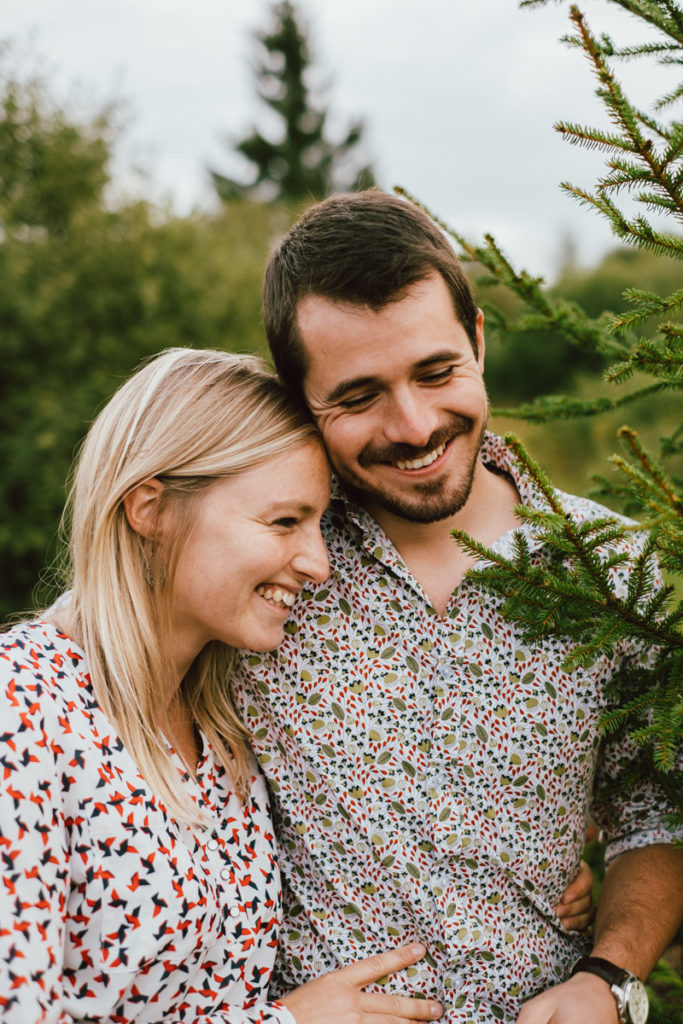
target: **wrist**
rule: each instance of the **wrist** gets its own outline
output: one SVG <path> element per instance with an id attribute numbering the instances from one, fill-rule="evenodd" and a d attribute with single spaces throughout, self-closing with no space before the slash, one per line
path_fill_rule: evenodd
<path id="1" fill-rule="evenodd" d="M 601 979 L 594 975 L 582 972 L 570 977 L 565 984 L 571 987 L 573 991 L 573 1005 L 581 1008 L 582 1013 L 581 1018 L 586 1024 L 593 1024 L 598 1021 L 602 1024 L 620 1024 L 619 1019 L 617 1005 L 609 986 Z"/>
<path id="2" fill-rule="evenodd" d="M 641 980 L 625 969 L 600 956 L 582 957 L 574 966 L 571 973 L 572 977 L 583 974 L 590 974 L 599 979 L 608 987 L 615 1001 L 618 1021 L 622 1024 L 645 1024 L 648 1016 L 648 999 L 645 987 Z"/>

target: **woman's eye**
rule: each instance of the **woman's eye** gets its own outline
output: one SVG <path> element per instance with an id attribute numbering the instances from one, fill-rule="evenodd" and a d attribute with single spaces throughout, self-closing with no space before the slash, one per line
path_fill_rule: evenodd
<path id="1" fill-rule="evenodd" d="M 273 522 L 273 525 L 278 526 L 285 528 L 292 528 L 296 526 L 299 520 L 295 517 L 281 517 Z"/>

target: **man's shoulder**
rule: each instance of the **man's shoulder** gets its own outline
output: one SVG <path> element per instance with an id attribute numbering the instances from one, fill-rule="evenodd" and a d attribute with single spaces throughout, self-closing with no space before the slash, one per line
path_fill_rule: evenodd
<path id="1" fill-rule="evenodd" d="M 555 494 L 564 511 L 574 520 L 578 522 L 591 522 L 601 520 L 611 520 L 620 525 L 631 529 L 638 528 L 638 522 L 590 498 L 555 489 Z"/>

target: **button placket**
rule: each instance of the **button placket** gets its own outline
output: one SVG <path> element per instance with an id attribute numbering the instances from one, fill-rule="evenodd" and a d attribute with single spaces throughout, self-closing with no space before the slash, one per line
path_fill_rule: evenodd
<path id="1" fill-rule="evenodd" d="M 228 858 L 216 832 L 212 830 L 205 842 L 205 853 L 210 866 L 211 873 L 216 881 L 217 894 L 224 918 L 236 919 L 241 916 L 246 916 L 247 911 L 242 906 L 240 890 L 234 878 L 234 873 L 227 862 Z"/>

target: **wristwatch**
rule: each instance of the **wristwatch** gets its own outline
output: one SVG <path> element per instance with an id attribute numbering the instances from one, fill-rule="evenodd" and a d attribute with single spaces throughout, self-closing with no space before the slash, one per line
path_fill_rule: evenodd
<path id="1" fill-rule="evenodd" d="M 649 1006 L 647 991 L 642 981 L 624 969 L 600 957 L 583 957 L 577 961 L 571 972 L 571 976 L 583 972 L 595 974 L 609 984 L 617 1004 L 618 1017 L 620 1024 L 645 1024 L 648 1016 Z"/>

